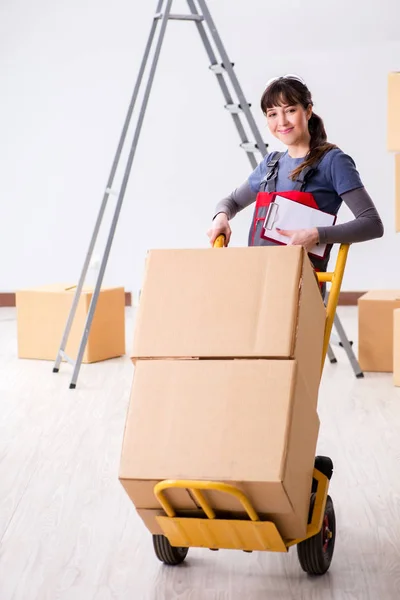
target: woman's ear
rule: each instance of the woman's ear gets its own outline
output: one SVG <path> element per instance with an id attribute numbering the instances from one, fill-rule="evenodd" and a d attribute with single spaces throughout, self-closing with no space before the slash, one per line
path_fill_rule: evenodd
<path id="1" fill-rule="evenodd" d="M 306 113 L 307 120 L 311 120 L 310 119 L 312 115 L 312 112 L 313 108 L 311 104 L 309 104 L 307 108 Z"/>

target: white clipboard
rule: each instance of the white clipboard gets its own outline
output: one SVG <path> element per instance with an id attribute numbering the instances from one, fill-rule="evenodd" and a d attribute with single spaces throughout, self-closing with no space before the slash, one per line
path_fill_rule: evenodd
<path id="1" fill-rule="evenodd" d="M 276 229 L 289 230 L 308 228 L 330 226 L 335 224 L 336 216 L 302 204 L 276 194 L 274 201 L 269 205 L 268 210 L 263 227 L 263 237 L 288 245 L 289 238 L 280 234 Z M 308 252 L 320 257 L 324 256 L 326 249 L 326 244 L 317 244 Z"/>

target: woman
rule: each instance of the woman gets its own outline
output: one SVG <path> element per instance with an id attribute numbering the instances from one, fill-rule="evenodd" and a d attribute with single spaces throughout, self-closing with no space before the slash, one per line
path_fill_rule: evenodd
<path id="1" fill-rule="evenodd" d="M 287 152 L 268 154 L 250 176 L 247 181 L 218 203 L 212 225 L 208 232 L 211 245 L 220 234 L 225 235 L 225 245 L 229 244 L 231 233 L 229 222 L 238 212 L 256 201 L 256 208 L 249 234 L 249 245 L 273 245 L 277 242 L 264 239 L 262 235 L 267 203 L 262 202 L 263 191 L 290 192 L 297 189 L 312 195 L 315 205 L 322 211 L 336 215 L 343 201 L 347 204 L 355 218 L 347 223 L 323 227 L 278 232 L 287 238 L 287 244 L 302 245 L 308 252 L 317 244 L 327 244 L 328 251 L 323 258 L 309 256 L 317 270 L 326 270 L 332 243 L 354 243 L 381 237 L 384 230 L 382 222 L 372 200 L 364 187 L 353 160 L 334 145 L 327 142 L 327 137 L 322 119 L 314 113 L 311 94 L 304 82 L 298 77 L 288 75 L 271 80 L 262 96 L 261 109 L 266 117 L 270 133 L 287 146 Z M 260 198 L 265 210 L 260 212 Z"/>

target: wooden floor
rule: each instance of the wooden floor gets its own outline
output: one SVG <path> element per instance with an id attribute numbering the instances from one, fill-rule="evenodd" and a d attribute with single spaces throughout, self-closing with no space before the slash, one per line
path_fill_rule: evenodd
<path id="1" fill-rule="evenodd" d="M 339 362 L 326 367 L 322 383 L 319 407 L 321 422 L 318 453 L 331 455 L 336 469 L 330 488 L 335 504 L 338 530 L 334 559 L 329 573 L 322 578 L 310 579 L 300 569 L 295 548 L 286 555 L 224 551 L 190 550 L 186 563 L 180 568 L 165 568 L 153 555 L 151 537 L 140 521 L 118 481 L 119 458 L 133 366 L 127 357 L 82 368 L 77 391 L 68 390 L 71 368 L 65 365 L 57 376 L 52 373 L 52 363 L 17 360 L 15 310 L 2 308 L 0 312 L 0 600 L 317 600 L 394 600 L 400 598 L 400 389 L 393 388 L 391 374 L 374 374 L 357 381 L 342 349 L 334 345 Z M 350 337 L 356 341 L 357 325 L 355 308 L 341 306 L 339 314 Z M 132 328 L 130 309 L 127 309 L 128 345 Z"/>

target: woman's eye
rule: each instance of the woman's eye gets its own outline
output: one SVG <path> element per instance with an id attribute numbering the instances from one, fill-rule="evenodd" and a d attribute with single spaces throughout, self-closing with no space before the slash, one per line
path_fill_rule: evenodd
<path id="1" fill-rule="evenodd" d="M 272 117 L 276 116 L 276 113 L 268 113 L 267 117 L 268 115 L 268 117 Z"/>

